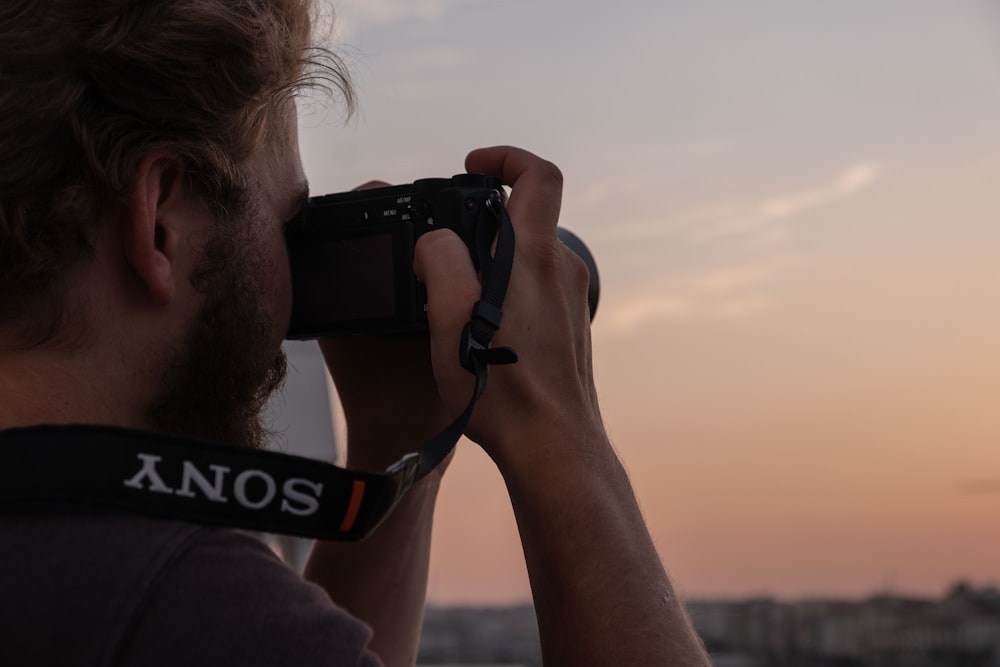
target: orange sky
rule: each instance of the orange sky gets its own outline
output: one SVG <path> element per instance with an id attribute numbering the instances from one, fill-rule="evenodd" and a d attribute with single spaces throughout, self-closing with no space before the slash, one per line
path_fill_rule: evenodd
<path id="1" fill-rule="evenodd" d="M 1000 378 L 1000 16 L 991 0 L 806 3 L 766 0 L 750 4 L 635 3 L 626 7 L 593 2 L 491 3 L 480 0 L 339 3 L 340 33 L 358 78 L 361 114 L 345 126 L 319 105 L 302 106 L 303 160 L 315 194 L 350 188 L 373 177 L 398 182 L 456 173 L 468 148 L 502 142 L 522 145 L 558 162 L 567 177 L 563 221 L 589 244 L 601 269 L 603 296 L 594 327 L 595 363 L 606 421 L 632 478 L 664 560 L 683 593 L 696 596 L 862 594 L 881 589 L 937 594 L 958 577 L 1000 583 L 1000 490 Z M 466 442 L 448 474 L 441 497 L 430 589 L 432 601 L 506 602 L 528 598 L 516 533 L 500 479 L 487 459 Z M 994 493 L 963 492 L 971 479 Z"/>
<path id="2" fill-rule="evenodd" d="M 941 227 L 940 240 L 917 247 L 881 247 L 873 232 L 868 247 L 791 268 L 767 285 L 768 308 L 739 316 L 681 313 L 646 322 L 637 333 L 621 334 L 614 329 L 615 303 L 607 302 L 595 325 L 596 366 L 606 421 L 629 471 L 664 560 L 684 594 L 693 596 L 776 595 L 862 595 L 880 589 L 935 595 L 960 576 L 980 583 L 1000 581 L 1000 493 L 972 493 L 966 486 L 969 481 L 1000 479 L 1000 275 L 995 232 L 975 235 L 962 218 L 999 220 L 1000 203 L 984 192 L 977 176 L 1000 172 L 1000 159 L 984 166 L 933 175 L 934 191 L 921 192 L 908 183 L 826 213 L 851 219 L 873 209 L 896 224 L 887 237 L 923 223 Z M 516 534 L 499 481 L 488 460 L 467 443 L 449 475 L 442 497 L 431 597 L 439 601 L 516 600 L 528 596 L 524 570 L 517 564 Z M 603 274 L 609 302 L 616 293 L 615 275 Z"/>

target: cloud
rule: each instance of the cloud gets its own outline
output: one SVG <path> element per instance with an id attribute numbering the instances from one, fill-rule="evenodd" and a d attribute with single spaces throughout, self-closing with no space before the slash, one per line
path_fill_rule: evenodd
<path id="1" fill-rule="evenodd" d="M 805 261 L 781 250 L 787 246 L 793 223 L 802 214 L 842 201 L 870 188 L 882 175 L 883 169 L 874 161 L 860 161 L 846 168 L 827 184 L 780 195 L 765 197 L 751 203 L 727 202 L 713 203 L 667 220 L 645 220 L 598 229 L 597 234 L 622 240 L 647 242 L 664 237 L 685 238 L 697 244 L 740 238 L 744 248 L 767 248 L 767 259 L 751 264 L 662 276 L 623 298 L 606 299 L 596 331 L 612 337 L 629 337 L 645 326 L 668 320 L 722 319 L 742 320 L 768 313 L 781 306 L 776 294 L 779 278 Z"/>
<path id="2" fill-rule="evenodd" d="M 581 188 L 565 206 L 569 211 L 621 210 L 623 202 L 643 202 L 642 207 L 628 209 L 629 214 L 613 218 L 614 223 L 597 226 L 587 232 L 591 237 L 619 242 L 648 241 L 667 238 L 683 240 L 699 245 L 719 241 L 739 239 L 744 245 L 755 247 L 781 246 L 787 242 L 796 216 L 848 199 L 870 188 L 883 175 L 884 169 L 874 161 L 859 161 L 845 169 L 828 183 L 794 192 L 764 197 L 754 201 L 726 200 L 724 192 L 715 193 L 715 200 L 680 212 L 666 212 L 662 206 L 647 203 L 661 201 L 664 175 L 655 168 L 642 170 L 627 179 L 598 181 Z"/>
<path id="3" fill-rule="evenodd" d="M 697 308 L 696 302 L 686 297 L 678 295 L 642 295 L 601 314 L 599 331 L 618 337 L 628 336 L 638 331 L 645 325 L 653 321 L 691 316 Z"/>
<path id="4" fill-rule="evenodd" d="M 699 292 L 705 294 L 728 294 L 749 287 L 757 286 L 769 280 L 777 270 L 773 264 L 762 264 L 757 266 L 727 268 L 707 271 L 693 275 L 686 279 L 686 283 Z"/>
<path id="5" fill-rule="evenodd" d="M 877 163 L 863 162 L 848 167 L 833 183 L 792 193 L 766 198 L 755 204 L 744 208 L 743 213 L 704 221 L 692 226 L 691 239 L 701 244 L 735 236 L 755 234 L 775 237 L 775 230 L 780 230 L 788 220 L 802 213 L 831 205 L 855 195 L 871 186 L 880 176 L 882 169 Z"/>
<path id="6" fill-rule="evenodd" d="M 594 331 L 600 335 L 610 337 L 631 337 L 646 327 L 665 321 L 720 320 L 739 320 L 757 316 L 772 310 L 779 305 L 768 289 L 782 274 L 798 263 L 788 258 L 780 258 L 754 265 L 702 271 L 664 277 L 655 284 L 625 299 L 619 298 L 610 299 L 602 308 Z"/>
<path id="7" fill-rule="evenodd" d="M 774 299 L 768 294 L 753 294 L 747 296 L 721 301 L 713 305 L 710 313 L 717 318 L 736 320 L 743 319 L 771 310 L 775 303 Z"/>
<path id="8" fill-rule="evenodd" d="M 438 95 L 444 86 L 451 86 L 453 91 L 453 84 L 446 79 L 435 82 L 429 83 L 424 73 L 430 72 L 439 77 L 448 71 L 455 71 L 469 63 L 469 54 L 461 49 L 445 46 L 431 46 L 415 50 L 404 59 L 390 63 L 392 69 L 386 75 L 391 81 L 393 76 L 397 80 L 391 85 L 398 87 L 398 79 L 422 76 L 420 80 L 409 81 L 416 91 L 422 88 L 433 88 Z"/>
<path id="9" fill-rule="evenodd" d="M 426 20 L 438 19 L 459 6 L 481 1 L 482 0 L 365 0 L 358 2 L 335 5 L 337 33 L 348 42 L 365 27 L 371 25 L 397 22 L 415 19 Z"/>
<path id="10" fill-rule="evenodd" d="M 850 194 L 861 190 L 867 187 L 875 181 L 879 175 L 881 170 L 878 165 L 871 163 L 864 163 L 852 167 L 843 174 L 835 189 L 844 194 Z"/>
<path id="11" fill-rule="evenodd" d="M 424 19 L 440 17 L 456 6 L 469 3 L 476 0 L 367 0 L 356 4 L 356 8 L 352 8 L 352 12 L 357 18 L 369 22 L 390 22 L 403 20 L 411 18 L 420 18 Z"/>
<path id="12" fill-rule="evenodd" d="M 776 305 L 776 301 L 771 295 L 761 292 L 721 298 L 709 298 L 693 296 L 680 291 L 672 294 L 645 294 L 636 296 L 620 305 L 605 308 L 599 315 L 596 331 L 603 336 L 618 338 L 630 337 L 640 332 L 643 328 L 664 321 L 691 321 L 696 319 L 711 320 L 743 320 L 772 310 Z"/>

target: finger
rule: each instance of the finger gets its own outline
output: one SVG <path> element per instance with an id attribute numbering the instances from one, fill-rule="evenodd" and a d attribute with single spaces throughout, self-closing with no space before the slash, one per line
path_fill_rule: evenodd
<path id="1" fill-rule="evenodd" d="M 388 187 L 391 185 L 389 183 L 379 180 L 372 180 L 365 183 L 354 188 L 353 191 L 358 191 L 379 188 L 384 187 Z"/>
<path id="2" fill-rule="evenodd" d="M 443 229 L 422 235 L 416 244 L 414 258 L 414 272 L 427 288 L 428 317 L 432 349 L 432 358 L 437 376 L 443 392 L 448 392 L 454 387 L 465 387 L 471 378 L 460 366 L 458 353 L 461 333 L 470 316 L 473 305 L 481 294 L 481 288 L 467 247 L 452 230 Z"/>
<path id="3" fill-rule="evenodd" d="M 502 183 L 513 188 L 509 207 L 513 218 L 517 215 L 533 231 L 543 227 L 545 233 L 554 233 L 559 215 L 563 184 L 563 174 L 556 165 L 522 149 L 508 146 L 498 146 L 471 151 L 466 159 L 466 168 L 469 172 L 482 173 L 499 178 Z"/>

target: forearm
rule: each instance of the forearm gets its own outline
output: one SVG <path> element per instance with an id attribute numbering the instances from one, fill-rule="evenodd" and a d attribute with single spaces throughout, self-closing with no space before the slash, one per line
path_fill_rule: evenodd
<path id="1" fill-rule="evenodd" d="M 417 483 L 414 487 L 372 535 L 360 542 L 317 542 L 306 569 L 306 577 L 324 587 L 334 601 L 371 626 L 374 632 L 371 648 L 388 667 L 414 665 L 420 636 L 426 592 L 433 513 L 440 477 L 433 473 Z"/>
<path id="2" fill-rule="evenodd" d="M 435 503 L 441 478 L 447 466 L 447 460 L 418 483 L 406 495 L 377 529 L 362 542 L 321 542 L 316 544 L 305 575 L 324 587 L 334 601 L 371 626 L 375 632 L 371 647 L 389 667 L 414 664 L 418 646 L 426 593 L 431 533 Z M 378 339 L 370 336 L 320 340 L 320 345 L 337 386 L 347 426 L 348 444 L 347 468 L 381 472 L 408 453 L 416 450 L 450 423 L 451 417 L 440 401 L 430 368 L 426 338 Z"/>
<path id="3" fill-rule="evenodd" d="M 564 457 L 558 457 L 556 448 L 530 470 L 508 471 L 505 476 L 521 535 L 538 618 L 544 661 L 548 667 L 566 665 L 710 665 L 681 602 L 677 599 L 649 535 L 626 475 L 606 440 L 582 456 L 578 447 L 566 448 Z"/>

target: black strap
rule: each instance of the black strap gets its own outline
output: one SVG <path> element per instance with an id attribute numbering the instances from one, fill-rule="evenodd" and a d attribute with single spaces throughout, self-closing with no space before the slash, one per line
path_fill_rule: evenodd
<path id="1" fill-rule="evenodd" d="M 171 519 L 328 539 L 361 539 L 382 520 L 405 488 L 411 486 L 416 466 L 408 465 L 392 474 L 373 474 L 349 470 L 296 456 L 104 426 L 46 426 L 0 432 L 0 498 L 4 501 L 53 501 L 101 505 Z"/>
<path id="2" fill-rule="evenodd" d="M 166 518 L 322 539 L 359 540 L 373 531 L 418 479 L 424 477 L 447 457 L 465 430 L 475 405 L 486 386 L 489 365 L 517 361 L 513 350 L 490 348 L 491 340 L 499 325 L 513 261 L 514 232 L 499 191 L 491 192 L 485 204 L 498 220 L 497 243 L 493 255 L 479 258 L 482 271 L 482 295 L 462 336 L 459 361 L 477 378 L 469 405 L 451 424 L 416 452 L 407 455 L 380 474 L 349 470 L 302 457 L 107 426 L 41 426 L 0 431 L 0 503 L 50 501 L 95 504 Z"/>
<path id="3" fill-rule="evenodd" d="M 510 347 L 491 348 L 492 337 L 499 328 L 502 317 L 502 309 L 512 269 L 515 243 L 514 230 L 500 192 L 493 190 L 484 205 L 497 219 L 497 242 L 492 256 L 485 252 L 479 259 L 482 286 L 481 297 L 474 306 L 470 321 L 465 327 L 461 336 L 459 353 L 462 366 L 476 377 L 475 386 L 469 404 L 453 423 L 424 446 L 419 453 L 418 480 L 426 475 L 448 456 L 463 433 L 471 417 L 475 405 L 485 388 L 490 365 L 508 364 L 517 362 L 516 353 Z"/>

